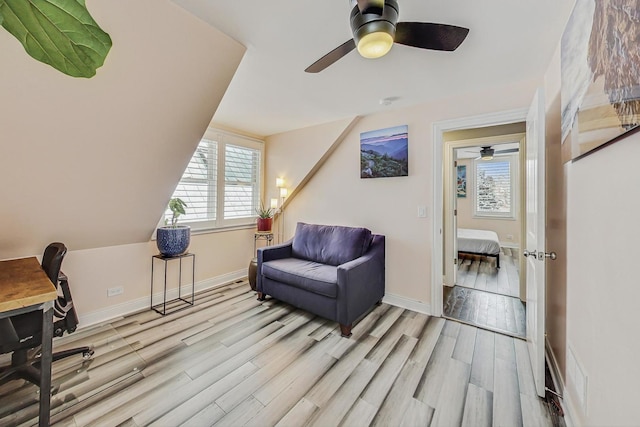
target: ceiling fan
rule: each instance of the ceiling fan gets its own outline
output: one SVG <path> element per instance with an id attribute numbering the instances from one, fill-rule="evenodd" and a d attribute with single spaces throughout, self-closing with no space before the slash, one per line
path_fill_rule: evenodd
<path id="1" fill-rule="evenodd" d="M 399 7 L 396 0 L 357 0 L 357 4 L 353 8 L 350 15 L 350 19 L 353 38 L 328 53 L 308 67 L 304 72 L 317 73 L 323 70 L 356 48 L 361 55 L 366 58 L 378 58 L 384 56 L 391 48 L 394 43 L 425 49 L 445 51 L 454 51 L 464 41 L 470 29 L 457 26 L 436 23 L 414 22 L 398 22 Z"/>
<path id="2" fill-rule="evenodd" d="M 498 155 L 514 153 L 519 152 L 519 147 L 514 148 L 510 148 L 501 150 L 496 150 L 490 146 L 482 146 L 479 152 L 479 159 L 485 160 L 489 160 L 493 159 L 494 155 Z M 478 151 L 473 150 L 464 150 L 471 153 L 478 153 Z"/>

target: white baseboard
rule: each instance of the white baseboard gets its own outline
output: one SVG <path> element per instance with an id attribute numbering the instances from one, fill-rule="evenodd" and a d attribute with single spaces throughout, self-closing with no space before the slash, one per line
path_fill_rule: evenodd
<path id="1" fill-rule="evenodd" d="M 500 246 L 503 247 L 514 249 L 519 249 L 519 245 L 517 243 L 511 242 L 499 242 Z"/>
<path id="2" fill-rule="evenodd" d="M 567 427 L 573 427 L 579 425 L 573 420 L 578 420 L 577 411 L 573 402 L 571 396 L 565 395 L 562 402 L 562 406 L 564 411 L 564 415 L 565 423 Z"/>
<path id="3" fill-rule="evenodd" d="M 79 316 L 79 328 L 83 328 L 104 322 L 111 321 L 129 314 L 146 309 L 150 309 L 150 301 L 149 296 L 110 306 L 103 309 Z M 247 273 L 246 269 L 236 271 L 196 282 L 195 287 L 196 292 L 221 286 L 242 278 L 246 277 Z M 167 300 L 178 298 L 178 290 L 175 288 L 167 291 Z M 191 285 L 185 285 L 181 287 L 181 294 L 184 296 L 191 292 Z M 154 304 L 162 300 L 162 292 L 156 292 L 153 296 Z"/>
<path id="4" fill-rule="evenodd" d="M 572 415 L 572 405 L 568 402 L 568 398 L 564 381 L 560 373 L 556 356 L 549 342 L 547 337 L 545 337 L 545 341 L 546 357 L 554 383 L 557 389 L 557 392 L 564 397 L 559 399 L 564 413 L 564 419 L 567 427 L 571 427 L 575 426 Z"/>
<path id="5" fill-rule="evenodd" d="M 392 305 L 403 308 L 422 313 L 429 315 L 432 315 L 431 307 L 430 304 L 396 295 L 390 294 L 386 294 L 383 298 L 383 302 Z"/>

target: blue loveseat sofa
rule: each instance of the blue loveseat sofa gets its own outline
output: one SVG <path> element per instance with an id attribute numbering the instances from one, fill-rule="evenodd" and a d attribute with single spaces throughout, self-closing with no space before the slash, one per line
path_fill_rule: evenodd
<path id="1" fill-rule="evenodd" d="M 373 234 L 365 228 L 308 224 L 299 222 L 293 239 L 281 245 L 259 248 L 257 256 L 257 283 L 258 299 L 264 300 L 267 295 L 322 317 L 336 321 L 340 324 L 342 336 L 350 336 L 353 323 L 383 298 L 385 291 L 385 236 Z"/>

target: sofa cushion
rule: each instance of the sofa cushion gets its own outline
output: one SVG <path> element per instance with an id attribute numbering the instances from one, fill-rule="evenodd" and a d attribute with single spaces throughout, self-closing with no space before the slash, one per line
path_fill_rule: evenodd
<path id="1" fill-rule="evenodd" d="M 275 260 L 262 263 L 262 269 L 261 274 L 271 279 L 317 294 L 333 298 L 337 298 L 337 267 L 300 259 L 292 258 L 286 258 Z"/>
<path id="2" fill-rule="evenodd" d="M 363 255 L 368 249 L 371 243 L 372 237 L 371 231 L 365 228 L 308 224 L 298 222 L 292 244 L 292 253 L 293 257 L 330 265 L 337 266 L 353 260 Z"/>

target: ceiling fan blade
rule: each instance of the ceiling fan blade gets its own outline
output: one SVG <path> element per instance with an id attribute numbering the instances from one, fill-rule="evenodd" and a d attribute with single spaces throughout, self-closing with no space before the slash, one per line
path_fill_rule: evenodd
<path id="1" fill-rule="evenodd" d="M 382 15 L 383 10 L 384 6 L 384 0 L 357 0 L 357 4 L 361 14 L 367 14 L 374 13 L 372 14 Z"/>
<path id="2" fill-rule="evenodd" d="M 305 68 L 305 72 L 310 73 L 317 73 L 323 70 L 337 61 L 350 52 L 356 47 L 355 43 L 353 39 L 351 39 L 333 50 L 315 62 L 306 69 Z"/>
<path id="3" fill-rule="evenodd" d="M 418 48 L 445 51 L 454 51 L 465 39 L 470 29 L 451 25 L 433 23 L 411 22 L 399 22 L 396 28 L 395 43 L 398 43 Z"/>
<path id="4" fill-rule="evenodd" d="M 519 148 L 510 148 L 512 149 L 495 150 L 495 154 L 500 154 L 515 153 L 519 152 Z"/>

